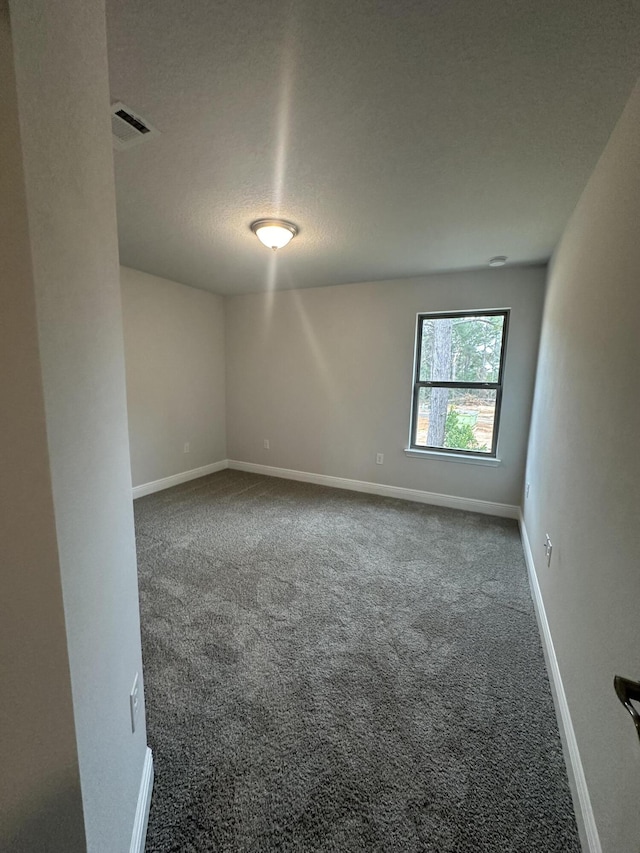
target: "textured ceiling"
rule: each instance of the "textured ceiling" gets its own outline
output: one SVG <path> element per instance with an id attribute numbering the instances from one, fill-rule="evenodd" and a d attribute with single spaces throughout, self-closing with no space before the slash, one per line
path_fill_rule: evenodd
<path id="1" fill-rule="evenodd" d="M 114 152 L 121 260 L 126 265 L 219 293 L 311 286 L 398 277 L 482 266 L 492 255 L 503 254 L 516 264 L 547 260 L 640 72 L 640 0 L 350 0 L 291 0 L 107 0 L 111 95 L 148 119 L 163 134 L 127 151 Z M 301 233 L 274 259 L 248 229 L 252 220 L 276 214 L 297 223 Z"/>

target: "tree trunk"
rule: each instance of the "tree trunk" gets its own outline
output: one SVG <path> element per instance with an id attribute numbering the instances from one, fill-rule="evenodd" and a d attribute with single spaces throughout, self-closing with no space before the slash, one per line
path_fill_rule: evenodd
<path id="1" fill-rule="evenodd" d="M 443 318 L 435 321 L 434 328 L 431 364 L 431 381 L 446 381 L 451 379 L 452 351 L 452 319 Z M 427 442 L 428 446 L 442 447 L 444 444 L 446 419 L 448 406 L 449 388 L 432 387 L 431 392 L 429 423 Z"/>

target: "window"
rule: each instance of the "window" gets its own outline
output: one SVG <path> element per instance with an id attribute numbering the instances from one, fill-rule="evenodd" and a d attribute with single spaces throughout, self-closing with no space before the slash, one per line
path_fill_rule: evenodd
<path id="1" fill-rule="evenodd" d="M 412 449 L 491 457 L 496 456 L 509 310 L 496 310 L 418 315 L 415 366 L 410 445 Z"/>

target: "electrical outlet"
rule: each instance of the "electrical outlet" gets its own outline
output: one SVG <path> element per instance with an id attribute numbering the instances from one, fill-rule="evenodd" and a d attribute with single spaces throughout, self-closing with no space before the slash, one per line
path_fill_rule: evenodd
<path id="1" fill-rule="evenodd" d="M 382 453 L 377 453 L 376 456 L 376 464 L 381 465 L 384 463 L 384 454 Z"/>
<path id="2" fill-rule="evenodd" d="M 138 672 L 136 674 L 134 680 L 133 686 L 130 693 L 130 709 L 132 733 L 136 730 L 137 717 L 139 712 L 140 702 L 140 693 Z"/>
<path id="3" fill-rule="evenodd" d="M 264 439 L 263 445 L 265 450 L 266 449 L 269 450 L 270 448 L 270 443 L 269 439 Z"/>
<path id="4" fill-rule="evenodd" d="M 553 546 L 548 533 L 545 536 L 544 549 L 545 547 L 545 554 L 547 561 L 547 566 L 550 567 Z"/>
<path id="5" fill-rule="evenodd" d="M 530 489 L 530 484 L 528 481 L 526 484 L 526 488 L 525 497 L 527 498 L 529 497 Z"/>
<path id="6" fill-rule="evenodd" d="M 190 443 L 188 442 L 187 441 L 184 445 L 184 452 L 185 454 L 190 452 Z"/>

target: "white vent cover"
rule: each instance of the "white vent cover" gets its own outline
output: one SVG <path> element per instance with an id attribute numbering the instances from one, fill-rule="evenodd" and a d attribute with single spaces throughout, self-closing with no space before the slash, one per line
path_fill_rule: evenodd
<path id="1" fill-rule="evenodd" d="M 160 133 L 150 123 L 121 102 L 116 102 L 111 107 L 111 117 L 113 145 L 116 150 L 124 150 Z"/>

